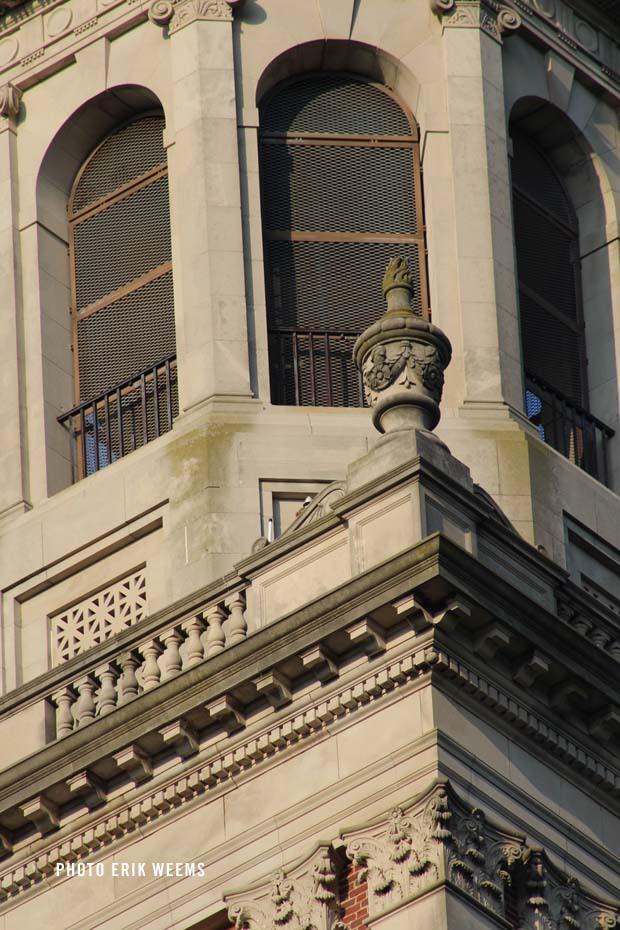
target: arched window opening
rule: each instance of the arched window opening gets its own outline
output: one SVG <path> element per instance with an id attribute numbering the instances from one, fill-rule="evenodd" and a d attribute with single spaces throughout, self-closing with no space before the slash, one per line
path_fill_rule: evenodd
<path id="1" fill-rule="evenodd" d="M 548 157 L 527 134 L 515 130 L 512 135 L 513 143 L 512 175 L 514 224 L 519 296 L 522 354 L 524 368 L 526 413 L 545 441 L 595 477 L 606 480 L 605 441 L 613 432 L 589 412 L 586 346 L 582 296 L 578 221 L 574 208 L 562 181 Z"/>
<path id="2" fill-rule="evenodd" d="M 362 406 L 363 398 L 360 382 L 351 360 L 351 349 L 357 335 L 377 318 L 381 282 L 388 260 L 397 254 L 409 259 L 416 283 L 414 311 L 428 318 L 428 306 L 418 128 L 387 89 L 348 74 L 312 74 L 281 84 L 265 98 L 260 107 L 260 160 L 272 402 L 289 405 Z"/>
<path id="3" fill-rule="evenodd" d="M 167 160 L 163 142 L 164 120 L 162 114 L 144 114 L 111 133 L 86 160 L 76 179 L 68 206 L 76 406 L 59 419 L 75 436 L 75 463 L 79 477 L 86 476 L 170 430 L 178 409 Z"/>

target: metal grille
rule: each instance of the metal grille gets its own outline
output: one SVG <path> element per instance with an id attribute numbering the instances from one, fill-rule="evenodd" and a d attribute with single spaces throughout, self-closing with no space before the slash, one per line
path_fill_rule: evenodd
<path id="1" fill-rule="evenodd" d="M 285 133 L 384 136 L 411 136 L 411 126 L 401 107 L 381 89 L 355 78 L 329 74 L 317 74 L 281 87 L 268 100 L 261 110 L 261 127 L 263 132 L 276 134 Z"/>
<path id="2" fill-rule="evenodd" d="M 396 254 L 409 259 L 413 276 L 419 275 L 419 249 L 416 243 L 293 241 L 267 241 L 266 261 L 268 270 L 267 289 L 270 311 L 270 326 L 277 329 L 297 327 L 302 330 L 349 330 L 358 334 L 378 318 L 381 311 L 380 300 L 382 281 L 388 260 Z M 422 312 L 421 294 L 417 290 L 414 296 L 413 307 L 418 313 Z"/>
<path id="3" fill-rule="evenodd" d="M 583 391 L 580 360 L 581 346 L 581 335 L 530 297 L 521 289 L 519 297 L 520 307 L 522 339 L 524 348 L 525 362 L 527 368 L 554 386 L 555 390 L 574 403 L 579 403 Z"/>
<path id="4" fill-rule="evenodd" d="M 174 310 L 171 271 L 112 303 L 101 310 L 78 320 L 80 400 L 86 401 L 113 387 L 175 352 Z"/>
<path id="5" fill-rule="evenodd" d="M 268 166 L 264 173 L 265 227 L 270 230 L 319 230 L 398 234 L 409 235 L 417 231 L 412 150 L 408 147 L 384 147 L 292 144 L 285 145 L 264 142 L 261 154 L 263 164 Z M 393 179 L 399 179 L 401 183 L 396 185 Z"/>
<path id="6" fill-rule="evenodd" d="M 70 214 L 77 408 L 59 420 L 70 429 L 75 441 L 76 461 L 81 478 L 169 430 L 178 411 L 175 354 L 175 340 L 167 170 L 162 140 L 163 118 L 146 116 L 124 126 L 102 143 L 85 165 L 76 184 Z"/>
<path id="7" fill-rule="evenodd" d="M 416 129 L 393 98 L 379 87 L 342 75 L 315 75 L 280 86 L 261 108 L 260 161 L 272 396 L 273 403 L 315 405 L 361 405 L 364 399 L 350 353 L 355 337 L 380 315 L 381 283 L 387 262 L 396 254 L 409 259 L 415 283 L 414 311 L 428 317 L 420 171 Z"/>
<path id="8" fill-rule="evenodd" d="M 159 165 L 166 164 L 166 154 L 163 144 L 164 119 L 160 115 L 141 118 L 130 123 L 106 138 L 100 146 L 90 158 L 75 187 L 72 204 L 73 212 L 77 212 L 105 197 Z"/>
<path id="9" fill-rule="evenodd" d="M 563 186 L 554 169 L 542 152 L 538 151 L 522 133 L 514 132 L 512 136 L 513 146 L 513 156 L 511 168 L 513 185 L 521 192 L 543 207 L 545 211 L 554 216 L 577 233 L 577 224 L 574 212 Z"/>
<path id="10" fill-rule="evenodd" d="M 74 227 L 77 310 L 82 310 L 135 279 L 171 259 L 170 222 L 168 204 L 168 177 L 164 176 L 140 188 L 100 212 L 88 216 Z"/>
<path id="11" fill-rule="evenodd" d="M 520 281 L 545 301 L 552 305 L 569 321 L 578 322 L 578 302 L 577 298 L 578 270 L 577 242 L 575 236 L 560 226 L 547 214 L 536 206 L 525 200 L 517 193 L 514 199 L 514 216 L 517 233 L 517 255 Z"/>
<path id="12" fill-rule="evenodd" d="M 606 444 L 614 432 L 588 412 L 584 326 L 582 312 L 577 220 L 563 185 L 545 156 L 522 135 L 516 135 L 512 170 L 515 235 L 518 275 L 522 347 L 525 372 L 525 403 L 527 416 L 536 426 L 542 439 L 573 462 L 599 480 L 607 481 Z"/>

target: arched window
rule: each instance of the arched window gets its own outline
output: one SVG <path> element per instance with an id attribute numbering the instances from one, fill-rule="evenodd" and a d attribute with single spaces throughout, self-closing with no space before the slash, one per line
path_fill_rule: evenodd
<path id="1" fill-rule="evenodd" d="M 69 220 L 74 360 L 75 364 L 76 408 L 59 419 L 71 428 L 77 441 L 77 465 L 81 478 L 169 430 L 178 411 L 167 163 L 163 142 L 164 119 L 160 114 L 146 114 L 129 122 L 105 138 L 85 162 L 76 179 L 69 203 Z"/>
<path id="2" fill-rule="evenodd" d="M 387 89 L 350 75 L 320 73 L 281 84 L 263 100 L 260 110 L 260 160 L 272 401 L 278 404 L 344 406 L 362 405 L 359 379 L 351 361 L 351 349 L 356 336 L 380 315 L 381 280 L 389 259 L 397 255 L 408 258 L 416 280 L 415 311 L 428 317 L 422 197 L 417 126 Z"/>
<path id="3" fill-rule="evenodd" d="M 514 225 L 518 280 L 522 351 L 525 379 L 527 415 L 536 425 L 543 439 L 571 460 L 597 477 L 604 479 L 604 440 L 612 432 L 589 413 L 586 346 L 582 299 L 578 220 L 572 203 L 561 179 L 545 152 L 527 135 L 516 130 L 512 133 L 513 147 L 512 172 Z"/>

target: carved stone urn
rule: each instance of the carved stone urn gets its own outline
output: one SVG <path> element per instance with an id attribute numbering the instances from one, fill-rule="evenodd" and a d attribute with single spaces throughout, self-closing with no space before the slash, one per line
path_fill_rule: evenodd
<path id="1" fill-rule="evenodd" d="M 387 304 L 387 311 L 357 339 L 353 349 L 353 360 L 363 376 L 365 396 L 372 413 L 373 425 L 383 433 L 412 429 L 433 430 L 440 418 L 439 405 L 442 393 L 445 369 L 450 362 L 452 350 L 449 340 L 438 327 L 414 314 L 410 306 L 410 299 L 413 292 L 412 279 L 407 260 L 396 258 L 389 262 L 383 281 L 383 291 Z"/>

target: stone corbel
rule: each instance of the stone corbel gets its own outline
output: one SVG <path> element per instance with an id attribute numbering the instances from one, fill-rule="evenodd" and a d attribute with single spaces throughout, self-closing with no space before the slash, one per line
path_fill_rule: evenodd
<path id="1" fill-rule="evenodd" d="M 0 117 L 12 123 L 14 123 L 18 116 L 21 108 L 22 94 L 21 90 L 11 83 L 8 83 L 0 87 Z"/>
<path id="2" fill-rule="evenodd" d="M 348 856 L 359 869 L 358 882 L 367 881 L 369 919 L 440 882 L 450 883 L 498 916 L 506 918 L 505 890 L 510 868 L 523 856 L 523 837 L 503 832 L 488 823 L 482 811 L 468 807 L 458 799 L 447 782 L 439 781 L 411 804 L 393 809 L 389 815 L 359 829 L 343 832 L 342 836 Z"/>
<path id="3" fill-rule="evenodd" d="M 337 874 L 331 847 L 322 843 L 311 856 L 298 866 L 286 872 L 281 869 L 268 881 L 247 891 L 235 892 L 224 895 L 224 900 L 228 906 L 229 917 L 237 930 L 268 930 L 285 925 L 290 930 L 347 930 L 341 920 L 342 910 L 339 904 Z"/>

